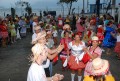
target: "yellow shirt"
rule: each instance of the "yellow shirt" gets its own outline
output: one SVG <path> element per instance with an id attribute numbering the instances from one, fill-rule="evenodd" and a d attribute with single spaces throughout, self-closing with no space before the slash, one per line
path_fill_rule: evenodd
<path id="1" fill-rule="evenodd" d="M 106 75 L 105 78 L 106 76 L 105 81 L 115 81 L 114 77 L 111 75 Z M 86 76 L 85 76 L 83 81 L 96 81 L 92 78 L 94 77 Z"/>

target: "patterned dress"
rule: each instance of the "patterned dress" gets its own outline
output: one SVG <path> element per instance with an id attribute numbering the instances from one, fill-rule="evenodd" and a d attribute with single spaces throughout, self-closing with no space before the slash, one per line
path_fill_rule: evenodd
<path id="1" fill-rule="evenodd" d="M 84 75 L 90 75 L 91 74 L 92 66 L 92 59 L 90 59 L 86 65 L 84 73 Z M 94 50 L 90 49 L 93 47 L 89 47 L 89 50 L 92 55 L 95 54 L 97 54 L 99 58 L 100 56 L 101 58 L 102 51 L 100 47 L 98 47 Z"/>
<path id="2" fill-rule="evenodd" d="M 7 26 L 6 25 L 2 25 L 1 23 L 0 28 L 0 32 L 1 38 L 7 38 L 8 36 Z"/>

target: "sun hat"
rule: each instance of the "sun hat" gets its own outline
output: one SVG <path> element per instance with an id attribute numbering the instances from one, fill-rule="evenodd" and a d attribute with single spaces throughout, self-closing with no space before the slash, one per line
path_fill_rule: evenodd
<path id="1" fill-rule="evenodd" d="M 99 41 L 99 38 L 97 36 L 93 36 L 92 39 L 92 41 Z"/>
<path id="2" fill-rule="evenodd" d="M 103 27 L 102 25 L 98 25 L 98 28 Z"/>
<path id="3" fill-rule="evenodd" d="M 38 19 L 38 16 L 34 16 L 33 19 L 34 20 Z"/>
<path id="4" fill-rule="evenodd" d="M 40 30 L 41 27 L 40 26 L 36 26 L 35 25 L 34 30 Z"/>
<path id="5" fill-rule="evenodd" d="M 46 36 L 46 31 L 41 31 L 41 32 L 37 34 L 36 38 L 32 41 L 32 44 L 36 44 L 37 42 L 37 41 Z"/>
<path id="6" fill-rule="evenodd" d="M 91 70 L 92 75 L 95 75 L 93 76 L 97 75 L 97 76 L 101 75 L 105 75 L 109 70 L 109 62 L 106 60 L 99 58 L 97 58 L 93 60 L 92 63 L 92 72 Z"/>
<path id="7" fill-rule="evenodd" d="M 25 19 L 24 15 L 23 17 L 22 15 L 21 19 Z"/>
<path id="8" fill-rule="evenodd" d="M 41 24 L 45 22 L 41 21 L 38 23 Z"/>

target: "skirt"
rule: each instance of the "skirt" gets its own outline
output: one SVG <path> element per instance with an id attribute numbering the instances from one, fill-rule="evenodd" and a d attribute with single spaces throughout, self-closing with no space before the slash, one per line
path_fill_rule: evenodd
<path id="1" fill-rule="evenodd" d="M 88 62 L 86 65 L 84 73 L 84 76 L 89 75 L 93 74 L 92 73 L 92 61 L 91 60 L 89 61 Z"/>
<path id="2" fill-rule="evenodd" d="M 114 50 L 116 53 L 120 53 L 120 42 L 117 42 L 115 47 Z"/>
<path id="3" fill-rule="evenodd" d="M 72 55 L 71 54 L 68 62 L 69 67 L 71 70 L 75 70 L 84 69 L 85 68 L 85 64 L 81 61 L 78 62 L 78 64 L 75 60 L 76 57 Z"/>
<path id="4" fill-rule="evenodd" d="M 0 32 L 2 38 L 7 38 L 8 36 L 8 32 Z"/>

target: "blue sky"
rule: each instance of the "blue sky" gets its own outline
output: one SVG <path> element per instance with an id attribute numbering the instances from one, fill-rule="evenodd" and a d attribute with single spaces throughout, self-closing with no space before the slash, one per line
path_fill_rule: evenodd
<path id="1" fill-rule="evenodd" d="M 32 8 L 54 8 L 61 7 L 56 4 L 59 0 L 21 0 L 23 1 L 29 1 L 30 5 L 31 3 Z M 20 0 L 0 0 L 0 7 L 8 8 L 13 7 L 15 7 L 15 2 L 20 1 Z M 77 0 L 79 1 L 75 3 L 74 2 L 73 7 L 78 7 L 78 5 L 81 9 L 82 7 L 82 0 Z M 91 3 L 95 3 L 96 0 L 89 0 L 90 5 Z M 118 2 L 116 3 L 120 3 L 120 1 L 119 0 L 115 0 Z M 104 0 L 100 0 L 102 3 Z M 84 0 L 86 1 L 88 0 Z M 105 0 L 106 1 L 108 0 Z"/>

